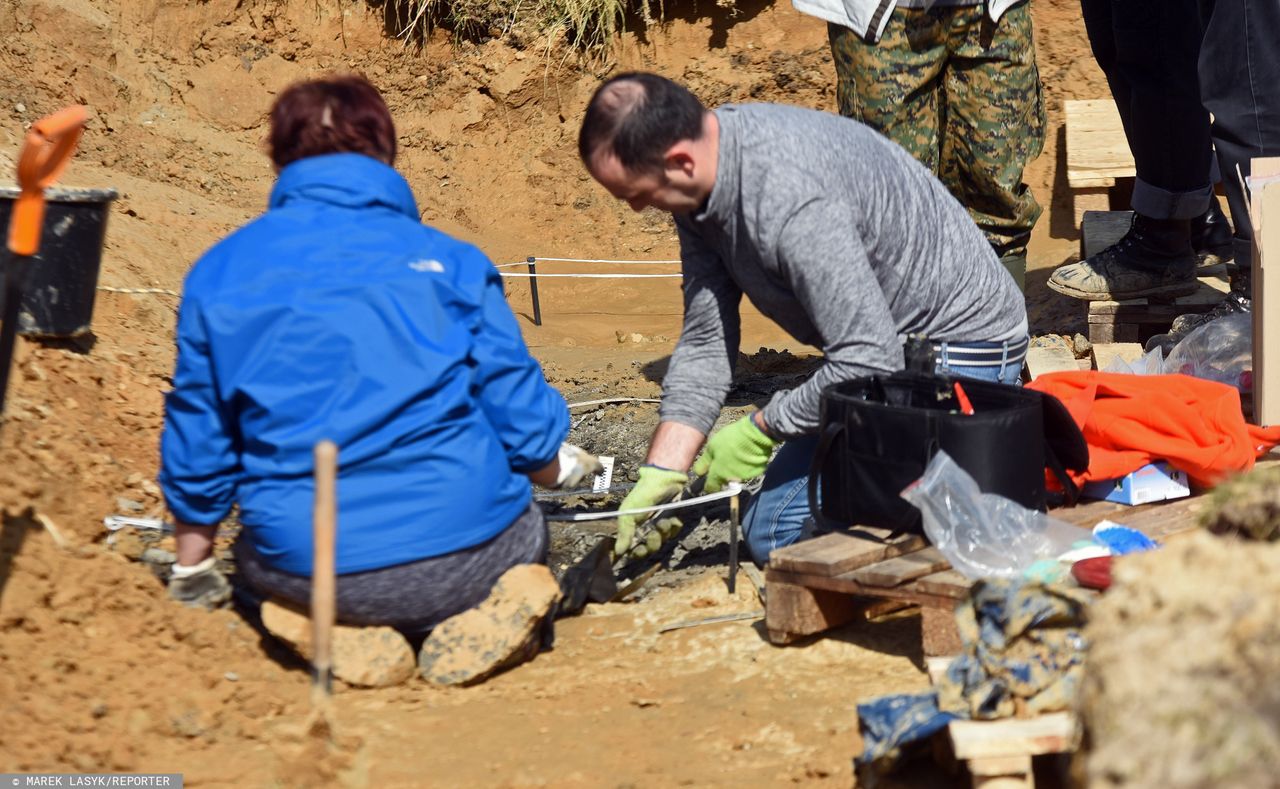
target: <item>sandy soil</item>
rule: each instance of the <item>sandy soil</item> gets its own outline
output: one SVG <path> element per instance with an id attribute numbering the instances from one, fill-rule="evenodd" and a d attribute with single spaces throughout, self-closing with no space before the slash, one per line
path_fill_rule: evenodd
<path id="1" fill-rule="evenodd" d="M 667 259 L 677 251 L 671 224 L 661 213 L 632 214 L 593 184 L 577 163 L 574 140 L 580 110 L 599 76 L 613 67 L 646 67 L 683 79 L 709 102 L 771 100 L 827 108 L 835 106 L 825 27 L 781 2 L 745 0 L 729 11 L 710 3 L 668 6 L 669 25 L 622 41 L 608 66 L 492 42 L 455 44 L 442 34 L 417 51 L 385 38 L 379 13 L 359 3 L 250 0 L 4 0 L 0 13 L 0 171 L 10 169 L 25 124 L 71 101 L 89 104 L 93 119 L 65 184 L 117 187 L 101 281 L 107 286 L 176 288 L 199 252 L 262 208 L 272 177 L 262 150 L 262 114 L 276 92 L 296 78 L 333 70 L 362 70 L 384 90 L 399 123 L 403 170 L 416 192 L 424 220 L 477 243 L 499 263 L 538 256 Z M 192 785 L 298 783 L 329 777 L 290 736 L 308 712 L 306 670 L 233 610 L 207 614 L 176 608 L 147 568 L 104 546 L 101 518 L 116 511 L 162 514 L 154 478 L 162 401 L 172 363 L 173 298 L 102 293 L 90 344 L 20 342 L 0 454 L 0 768 L 6 770 L 136 770 L 185 772 Z M 723 538 L 692 523 L 675 573 L 659 576 L 640 603 L 599 606 L 561 625 L 556 648 L 528 666 L 472 690 L 438 691 L 416 683 L 396 690 L 338 692 L 338 720 L 362 744 L 337 776 L 347 783 L 522 786 L 850 784 L 858 741 L 853 706 L 861 698 L 925 686 L 911 619 L 853 628 L 796 648 L 771 648 L 751 622 L 657 634 L 665 623 L 757 608 L 746 581 L 729 597 L 714 548 Z M 525 283 L 513 283 L 509 296 L 549 377 L 572 401 L 608 396 L 652 396 L 679 327 L 679 290 L 673 281 L 559 281 L 542 284 L 543 327 L 532 326 Z M 1035 327 L 1069 332 L 1080 313 L 1042 288 L 1047 270 L 1075 254 L 1061 145 L 1061 101 L 1107 95 L 1089 55 L 1074 0 L 1035 0 L 1041 63 L 1054 134 L 1027 175 L 1047 209 L 1033 240 L 1029 289 Z M 591 449 L 618 455 L 623 476 L 637 464 L 655 409 L 644 405 L 598 411 L 574 430 Z M 739 408 L 764 396 L 767 385 L 803 370 L 803 360 L 776 366 L 762 353 L 760 378 L 741 381 L 731 404 Z M 806 352 L 748 308 L 742 344 Z M 31 515 L 45 516 L 70 544 L 61 549 Z M 562 265 L 558 271 L 601 270 L 599 266 Z"/>

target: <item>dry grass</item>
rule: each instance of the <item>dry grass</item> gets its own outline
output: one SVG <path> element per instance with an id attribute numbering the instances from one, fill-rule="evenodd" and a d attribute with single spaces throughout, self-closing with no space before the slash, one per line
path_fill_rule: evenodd
<path id="1" fill-rule="evenodd" d="M 660 19 L 663 0 L 523 0 L 387 0 L 389 25 L 404 40 L 420 40 L 437 26 L 451 30 L 459 37 L 473 39 L 505 37 L 515 35 L 522 39 L 544 38 L 548 50 L 562 43 L 572 49 L 593 53 L 603 50 L 612 39 L 624 30 L 628 14 L 635 12 L 646 26 L 654 22 L 652 6 L 656 5 Z"/>

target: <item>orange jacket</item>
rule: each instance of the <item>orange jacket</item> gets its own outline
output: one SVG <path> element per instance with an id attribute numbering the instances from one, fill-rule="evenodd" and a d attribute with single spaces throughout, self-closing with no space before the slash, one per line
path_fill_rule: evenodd
<path id="1" fill-rule="evenodd" d="M 1051 373 L 1041 376 L 1027 386 L 1060 399 L 1084 433 L 1090 456 L 1089 468 L 1083 474 L 1071 473 L 1076 483 L 1119 478 L 1154 460 L 1165 460 L 1182 471 L 1198 486 L 1212 486 L 1233 473 L 1252 469 L 1255 460 L 1280 442 L 1280 426 L 1263 428 L 1244 422 L 1238 390 L 1225 384 L 1182 375 L 1150 376 L 1089 371 Z"/>

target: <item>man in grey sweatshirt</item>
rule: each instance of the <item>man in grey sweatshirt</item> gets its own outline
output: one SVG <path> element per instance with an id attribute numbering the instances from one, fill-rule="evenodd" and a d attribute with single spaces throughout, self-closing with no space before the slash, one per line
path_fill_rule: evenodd
<path id="1" fill-rule="evenodd" d="M 588 106 L 579 139 L 579 152 L 592 177 L 637 211 L 653 206 L 674 214 L 683 263 L 684 325 L 664 382 L 659 424 L 637 483 L 621 509 L 652 507 L 672 499 L 689 481 L 687 471 L 717 419 L 729 389 L 739 345 L 739 305 L 742 295 L 799 341 L 823 350 L 824 365 L 800 387 L 776 393 L 764 408 L 713 434 L 691 471 L 708 476 L 704 490 L 712 493 L 731 480 L 745 481 L 765 472 L 763 487 L 748 506 L 743 525 L 748 546 L 757 562 L 766 562 L 769 551 L 800 539 L 810 510 L 804 492 L 819 425 L 820 393 L 826 386 L 868 374 L 903 369 L 905 336 L 922 334 L 934 345 L 938 371 L 1012 383 L 1017 380 L 1027 345 L 1027 319 L 1022 293 L 966 212 L 939 181 L 902 149 L 856 121 L 828 113 L 777 105 L 726 105 L 710 113 L 682 86 L 651 73 L 617 75 L 599 88 Z M 634 545 L 636 523 L 644 517 L 621 517 L 615 553 L 645 554 L 657 544 Z M 786 441 L 771 463 L 772 449 Z"/>

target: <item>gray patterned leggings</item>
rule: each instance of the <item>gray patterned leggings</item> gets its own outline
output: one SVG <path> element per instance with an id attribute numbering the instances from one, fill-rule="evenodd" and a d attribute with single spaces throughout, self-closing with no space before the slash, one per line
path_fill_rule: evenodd
<path id="1" fill-rule="evenodd" d="M 337 576 L 337 618 L 340 623 L 356 625 L 388 625 L 411 635 L 425 633 L 446 619 L 483 602 L 500 576 L 516 564 L 547 563 L 550 534 L 538 504 L 533 504 L 503 532 L 485 543 L 441 556 L 370 571 Z M 266 565 L 247 540 L 238 540 L 233 547 L 239 575 L 259 593 L 306 607 L 310 600 L 310 579 L 277 570 Z"/>

